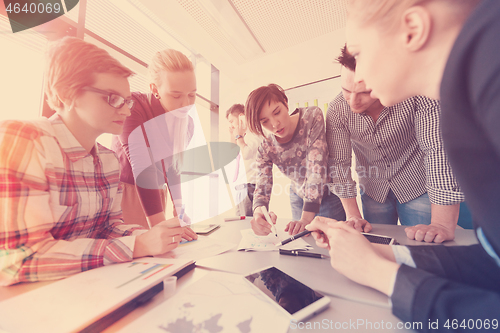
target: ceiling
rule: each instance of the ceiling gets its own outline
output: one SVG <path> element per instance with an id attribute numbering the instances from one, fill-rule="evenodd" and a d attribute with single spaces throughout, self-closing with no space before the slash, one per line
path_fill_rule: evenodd
<path id="1" fill-rule="evenodd" d="M 200 54 L 234 82 L 244 82 L 250 86 L 260 85 L 272 82 L 280 82 L 286 88 L 333 76 L 339 73 L 333 73 L 332 64 L 345 40 L 344 36 L 347 0 L 138 0 L 167 26 L 190 49 L 195 53 Z"/>
<path id="2" fill-rule="evenodd" d="M 330 0 L 240 0 L 177 0 L 180 4 L 211 37 L 239 64 L 253 60 L 260 56 L 273 53 L 340 29 L 345 27 L 346 6 L 347 0 L 334 1 Z M 206 10 L 211 3 L 216 11 L 227 18 L 228 12 L 232 8 L 245 27 L 254 38 L 255 42 L 261 47 L 262 53 L 250 57 L 246 57 L 237 51 L 235 46 L 228 37 L 216 14 Z M 234 31 L 234 26 L 226 30 Z"/>

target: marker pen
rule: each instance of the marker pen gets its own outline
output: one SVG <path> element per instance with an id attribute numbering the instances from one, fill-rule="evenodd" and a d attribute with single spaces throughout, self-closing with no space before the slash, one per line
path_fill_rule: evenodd
<path id="1" fill-rule="evenodd" d="M 246 219 L 246 216 L 234 216 L 236 217 L 232 217 L 224 218 L 225 223 L 226 222 L 233 221 L 242 220 Z"/>

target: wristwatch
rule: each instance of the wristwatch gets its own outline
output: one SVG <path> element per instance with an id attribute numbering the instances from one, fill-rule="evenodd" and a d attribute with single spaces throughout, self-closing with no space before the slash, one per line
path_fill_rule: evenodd
<path id="1" fill-rule="evenodd" d="M 241 135 L 236 135 L 235 138 L 235 140 L 239 140 L 237 139 L 242 138 L 244 137 Z"/>

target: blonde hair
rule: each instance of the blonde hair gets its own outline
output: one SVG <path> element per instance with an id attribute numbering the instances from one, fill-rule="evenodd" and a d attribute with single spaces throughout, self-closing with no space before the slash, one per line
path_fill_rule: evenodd
<path id="1" fill-rule="evenodd" d="M 65 37 L 50 44 L 47 55 L 47 63 L 45 73 L 45 92 L 47 96 L 47 103 L 53 110 L 60 111 L 64 109 L 64 102 L 73 101 L 80 93 L 82 88 L 93 84 L 95 78 L 93 74 L 100 73 L 110 73 L 125 77 L 128 77 L 134 74 L 131 70 L 121 64 L 106 51 L 100 48 L 95 45 L 73 37 Z"/>
<path id="2" fill-rule="evenodd" d="M 403 13 L 409 8 L 434 2 L 441 2 L 448 3 L 451 9 L 455 10 L 457 15 L 465 18 L 480 0 L 349 0 L 348 9 L 348 18 L 357 18 L 359 22 L 362 22 L 362 26 L 370 25 L 377 22 L 378 26 L 384 30 L 390 31 L 400 23 L 400 19 Z"/>
<path id="3" fill-rule="evenodd" d="M 164 71 L 169 72 L 194 72 L 194 66 L 187 56 L 181 52 L 173 49 L 165 49 L 155 53 L 148 67 L 151 82 L 158 86 L 161 86 L 161 77 L 160 73 Z M 171 138 L 172 138 L 172 143 L 173 153 L 172 164 L 176 172 L 179 172 L 183 161 L 183 152 L 187 146 L 186 141 L 186 135 L 188 132 L 188 127 L 189 117 L 178 118 L 173 116 L 171 119 L 176 122 Z M 167 112 L 174 110 L 166 110 Z"/>
<path id="4" fill-rule="evenodd" d="M 157 85 L 161 84 L 160 73 L 163 71 L 171 72 L 194 71 L 194 67 L 192 63 L 188 58 L 188 57 L 181 52 L 173 49 L 167 49 L 156 52 L 151 61 L 148 67 L 151 82 Z"/>

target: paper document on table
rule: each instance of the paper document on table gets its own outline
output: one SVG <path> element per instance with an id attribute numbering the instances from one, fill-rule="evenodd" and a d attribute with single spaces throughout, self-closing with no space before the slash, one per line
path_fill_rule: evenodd
<path id="1" fill-rule="evenodd" d="M 281 249 L 292 250 L 308 250 L 314 248 L 306 242 L 300 238 L 293 241 L 280 247 L 276 247 L 276 244 L 289 237 L 288 233 L 278 230 L 278 239 L 272 233 L 266 236 L 258 236 L 254 233 L 252 229 L 244 229 L 246 230 L 241 230 L 242 238 L 238 246 L 238 251 L 278 251 L 281 247 Z"/>
<path id="2" fill-rule="evenodd" d="M 11 333 L 20 332 L 67 332 L 80 331 L 161 282 L 165 277 L 173 274 L 192 263 L 192 261 L 155 258 L 148 257 L 136 260 L 132 262 L 115 264 L 89 270 L 0 302 L 0 329 Z"/>
<path id="3" fill-rule="evenodd" d="M 149 332 L 154 333 L 178 332 L 287 332 L 290 324 L 290 317 L 267 297 L 262 296 L 258 290 L 245 281 L 243 276 L 229 273 L 217 272 L 210 272 L 204 277 L 183 289 L 167 301 L 162 303 L 118 332 L 125 333 Z"/>
<path id="4" fill-rule="evenodd" d="M 198 260 L 214 256 L 227 251 L 235 247 L 237 245 L 235 244 L 212 239 L 206 236 L 198 236 L 198 240 L 189 241 L 185 241 L 181 242 L 178 247 L 173 250 L 162 255 L 156 256 L 162 258 L 183 259 Z"/>

